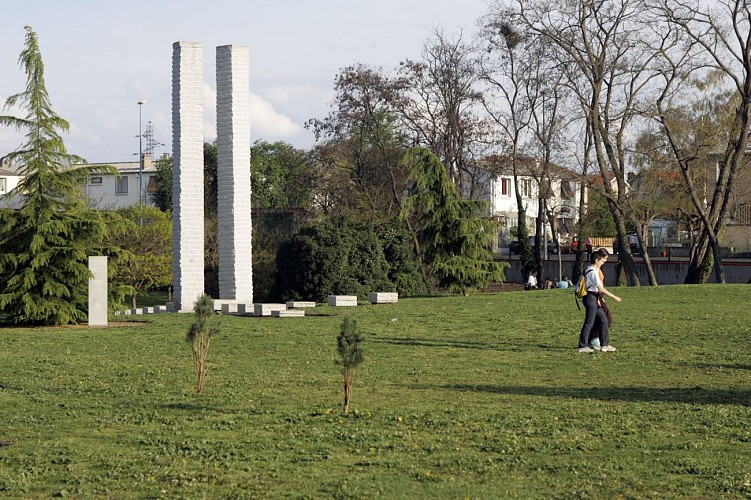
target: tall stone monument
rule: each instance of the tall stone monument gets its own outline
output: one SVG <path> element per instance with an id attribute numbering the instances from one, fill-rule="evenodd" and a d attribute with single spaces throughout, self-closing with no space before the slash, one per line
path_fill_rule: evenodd
<path id="1" fill-rule="evenodd" d="M 219 270 L 219 290 L 220 300 L 248 304 L 253 302 L 251 233 L 252 229 L 251 212 L 250 151 L 249 79 L 249 52 L 247 47 L 236 45 L 225 45 L 216 48 L 217 116 L 217 178 Z"/>
<path id="2" fill-rule="evenodd" d="M 88 256 L 88 265 L 91 275 L 88 284 L 88 326 L 108 326 L 108 258 L 105 256 Z"/>
<path id="3" fill-rule="evenodd" d="M 173 157 L 173 298 L 172 309 L 176 311 L 192 311 L 196 300 L 204 291 L 204 233 L 203 116 L 203 56 L 201 44 L 192 42 L 174 42 L 173 47 L 172 105 L 173 135 L 172 139 Z"/>

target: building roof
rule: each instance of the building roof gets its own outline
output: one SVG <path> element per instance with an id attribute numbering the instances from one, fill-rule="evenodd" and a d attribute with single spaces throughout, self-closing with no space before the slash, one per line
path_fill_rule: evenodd
<path id="1" fill-rule="evenodd" d="M 6 168 L 0 168 L 0 175 L 5 176 L 21 176 L 23 175 L 13 170 L 10 170 Z"/>
<path id="2" fill-rule="evenodd" d="M 478 167 L 490 173 L 498 175 L 513 175 L 512 157 L 504 155 L 490 155 L 483 158 L 478 161 Z M 539 177 L 542 169 L 541 165 L 542 161 L 539 157 L 519 156 L 517 159 L 517 166 L 519 175 L 523 175 Z M 551 177 L 558 178 L 578 179 L 580 176 L 575 172 L 552 162 L 548 163 L 548 173 Z"/>

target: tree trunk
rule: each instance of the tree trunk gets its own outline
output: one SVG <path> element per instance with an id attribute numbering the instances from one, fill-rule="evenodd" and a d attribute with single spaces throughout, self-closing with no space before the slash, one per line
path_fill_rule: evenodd
<path id="1" fill-rule="evenodd" d="M 617 235 L 619 242 L 619 261 L 622 265 L 622 269 L 630 286 L 640 286 L 640 282 L 635 263 L 631 251 L 624 219 L 620 212 L 612 201 L 608 200 L 616 227 Z"/>
<path id="2" fill-rule="evenodd" d="M 353 382 L 353 375 L 349 369 L 345 367 L 344 372 L 344 404 L 343 408 L 345 415 L 349 413 L 350 398 L 352 382 Z"/>
<path id="3" fill-rule="evenodd" d="M 644 228 L 645 226 L 632 219 L 638 229 L 637 234 L 637 240 L 639 245 L 642 250 L 642 256 L 644 265 L 648 275 L 649 282 L 651 286 L 659 286 L 652 266 L 651 259 L 648 253 L 648 247 L 646 238 L 644 236 Z"/>

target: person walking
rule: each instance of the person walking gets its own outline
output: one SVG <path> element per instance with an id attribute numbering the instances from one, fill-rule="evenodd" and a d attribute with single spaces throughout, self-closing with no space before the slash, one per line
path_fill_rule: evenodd
<path id="1" fill-rule="evenodd" d="M 588 345 L 591 331 L 596 323 L 600 329 L 601 346 L 600 351 L 605 352 L 613 352 L 617 349 L 609 344 L 609 337 L 608 320 L 605 312 L 602 308 L 601 297 L 605 295 L 613 299 L 616 303 L 621 303 L 621 298 L 613 294 L 606 289 L 600 277 L 600 270 L 608 258 L 607 252 L 601 249 L 592 253 L 591 264 L 584 273 L 586 282 L 587 294 L 582 300 L 585 307 L 585 317 L 578 344 L 578 352 L 590 353 L 595 350 Z"/>
<path id="2" fill-rule="evenodd" d="M 590 332 L 589 344 L 588 345 L 595 350 L 599 350 L 602 344 L 602 339 L 601 330 L 598 324 L 596 323 Z M 599 304 L 605 314 L 607 319 L 608 328 L 609 334 L 613 321 L 612 316 L 604 298 L 601 293 L 599 300 Z M 603 270 L 604 265 L 599 270 L 600 281 L 604 284 L 605 278 Z M 606 249 L 602 248 L 600 250 L 609 255 Z"/>

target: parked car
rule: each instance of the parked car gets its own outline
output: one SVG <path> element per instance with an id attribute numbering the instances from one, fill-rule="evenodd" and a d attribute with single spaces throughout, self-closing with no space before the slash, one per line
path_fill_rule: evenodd
<path id="1" fill-rule="evenodd" d="M 632 254 L 642 254 L 642 249 L 639 244 L 638 238 L 636 234 L 628 234 L 627 238 L 629 242 L 630 248 Z M 616 237 L 613 243 L 613 250 L 616 254 L 620 252 L 620 240 Z"/>
<path id="2" fill-rule="evenodd" d="M 509 245 L 510 252 L 514 254 L 519 254 L 521 249 L 518 240 L 512 240 Z M 558 249 L 556 244 L 550 239 L 547 243 L 547 249 L 549 254 L 553 254 L 557 253 Z M 533 235 L 528 237 L 530 246 L 534 250 L 535 240 L 535 236 Z"/>

